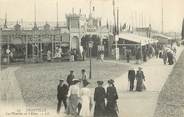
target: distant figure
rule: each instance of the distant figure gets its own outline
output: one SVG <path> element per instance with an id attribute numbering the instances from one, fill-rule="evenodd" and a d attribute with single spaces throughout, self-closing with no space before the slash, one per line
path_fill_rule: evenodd
<path id="1" fill-rule="evenodd" d="M 83 61 L 85 61 L 86 55 L 86 51 L 84 49 L 82 52 L 82 57 Z"/>
<path id="2" fill-rule="evenodd" d="M 85 69 L 83 69 L 81 70 L 82 76 L 82 81 L 87 80 L 87 75 Z"/>
<path id="3" fill-rule="evenodd" d="M 14 55 L 12 51 L 11 50 L 9 56 L 10 54 L 10 62 L 14 62 Z"/>
<path id="4" fill-rule="evenodd" d="M 136 74 L 136 78 L 137 82 L 136 91 L 141 91 L 145 90 L 145 86 L 143 82 L 143 79 L 145 82 L 145 77 L 141 67 L 139 67 L 137 73 Z"/>
<path id="5" fill-rule="evenodd" d="M 164 50 L 162 56 L 164 64 L 165 66 L 167 62 L 167 52 L 168 51 Z"/>
<path id="6" fill-rule="evenodd" d="M 51 51 L 49 49 L 47 52 L 47 61 L 50 62 L 51 62 Z"/>
<path id="7" fill-rule="evenodd" d="M 139 47 L 136 52 L 136 64 L 139 64 L 140 63 L 141 55 L 141 49 Z"/>
<path id="8" fill-rule="evenodd" d="M 73 75 L 74 71 L 72 70 L 71 70 L 69 75 L 67 77 L 67 82 L 69 86 L 71 85 L 72 81 L 74 78 L 74 73 Z"/>
<path id="9" fill-rule="evenodd" d="M 101 51 L 100 54 L 100 59 L 103 63 L 104 59 L 104 51 Z"/>
<path id="10" fill-rule="evenodd" d="M 71 86 L 69 87 L 68 96 L 68 101 L 67 110 L 67 114 L 74 116 L 77 116 L 79 113 L 78 104 L 79 106 L 79 100 L 80 94 L 79 96 L 80 90 L 79 86 L 80 84 L 80 80 L 74 79 L 73 79 L 71 83 Z"/>
<path id="11" fill-rule="evenodd" d="M 91 92 L 89 88 L 86 87 L 90 84 L 86 79 L 83 83 L 83 89 L 82 87 L 80 91 L 81 103 L 82 107 L 80 111 L 80 117 L 89 117 L 90 116 L 91 106 L 92 108 L 91 103 L 92 105 L 91 98 Z"/>
<path id="12" fill-rule="evenodd" d="M 116 87 L 114 85 L 114 80 L 110 79 L 112 80 L 108 80 L 109 87 L 108 85 L 106 94 L 107 102 L 106 109 L 107 113 L 107 117 L 118 117 L 118 113 L 116 112 L 118 112 L 118 108 L 117 103 L 118 95 L 116 89 Z"/>
<path id="13" fill-rule="evenodd" d="M 128 64 L 130 60 L 130 52 L 127 50 L 126 54 L 127 62 Z"/>
<path id="14" fill-rule="evenodd" d="M 147 60 L 147 49 L 144 49 L 143 52 L 143 61 L 146 62 Z"/>
<path id="15" fill-rule="evenodd" d="M 134 68 L 131 68 L 128 73 L 128 79 L 130 83 L 130 89 L 128 90 L 133 91 L 134 87 L 135 76 L 135 72 Z"/>
<path id="16" fill-rule="evenodd" d="M 156 58 L 159 58 L 159 49 L 157 48 L 156 47 L 155 52 Z"/>
<path id="17" fill-rule="evenodd" d="M 172 52 L 168 52 L 167 54 L 168 60 L 169 65 L 173 65 L 174 63 L 173 59 L 174 61 L 173 53 Z"/>
<path id="18" fill-rule="evenodd" d="M 60 80 L 59 84 L 57 88 L 57 97 L 58 101 L 57 108 L 57 113 L 59 114 L 60 113 L 61 103 L 63 102 L 65 109 L 66 111 L 67 107 L 67 101 L 66 103 L 68 91 L 68 85 L 66 83 L 65 84 L 63 80 Z"/>
<path id="19" fill-rule="evenodd" d="M 102 86 L 103 85 L 103 81 L 97 81 L 98 87 L 95 88 L 94 97 L 95 104 L 94 113 L 94 117 L 104 117 L 105 115 L 105 99 L 106 95 L 105 90 Z"/>

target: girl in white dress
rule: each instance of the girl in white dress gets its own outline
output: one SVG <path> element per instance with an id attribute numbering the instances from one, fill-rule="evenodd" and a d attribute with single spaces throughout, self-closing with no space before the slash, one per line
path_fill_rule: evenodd
<path id="1" fill-rule="evenodd" d="M 78 112 L 77 113 L 78 109 L 79 100 L 80 94 L 79 96 L 80 92 L 80 87 L 79 89 L 80 81 L 79 80 L 73 79 L 70 87 L 68 93 L 68 97 L 67 95 L 68 99 L 67 112 L 68 115 L 77 116 Z"/>
<path id="2" fill-rule="evenodd" d="M 87 80 L 84 80 L 83 83 L 83 88 L 81 88 L 80 93 L 82 107 L 79 115 L 82 117 L 90 117 L 91 103 L 91 92 L 89 88 L 87 88 L 87 87 L 89 83 Z"/>

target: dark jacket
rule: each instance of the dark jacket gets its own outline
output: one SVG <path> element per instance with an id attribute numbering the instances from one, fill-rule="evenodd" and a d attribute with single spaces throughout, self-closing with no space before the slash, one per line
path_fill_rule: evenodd
<path id="1" fill-rule="evenodd" d="M 67 77 L 67 82 L 69 85 L 70 86 L 72 82 L 73 78 L 74 80 L 74 75 L 69 74 Z"/>
<path id="2" fill-rule="evenodd" d="M 118 95 L 115 87 L 113 86 L 111 87 L 107 87 L 107 95 L 106 93 L 107 102 L 116 102 L 117 98 L 118 100 Z"/>
<path id="3" fill-rule="evenodd" d="M 68 93 L 69 87 L 65 84 L 61 85 L 58 85 L 57 90 L 57 96 L 58 100 L 61 99 L 66 98 Z"/>
<path id="4" fill-rule="evenodd" d="M 104 102 L 105 100 L 106 94 L 105 93 L 105 89 L 102 87 L 96 87 L 95 90 L 94 97 L 94 101 L 98 103 L 99 102 Z"/>
<path id="5" fill-rule="evenodd" d="M 139 72 L 140 71 L 137 71 L 136 78 L 138 80 L 145 80 L 145 77 L 143 71 Z"/>
<path id="6" fill-rule="evenodd" d="M 134 81 L 135 79 L 135 70 L 129 70 L 128 74 L 128 78 L 130 81 Z"/>

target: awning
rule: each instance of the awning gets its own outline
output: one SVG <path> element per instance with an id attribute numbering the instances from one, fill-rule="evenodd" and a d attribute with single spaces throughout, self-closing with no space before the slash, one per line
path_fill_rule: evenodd
<path id="1" fill-rule="evenodd" d="M 62 42 L 61 45 L 63 47 L 69 47 L 69 42 Z"/>
<path id="2" fill-rule="evenodd" d="M 169 40 L 173 40 L 173 38 L 169 36 L 167 36 L 163 34 L 156 34 L 151 37 L 155 39 L 159 38 Z"/>
<path id="3" fill-rule="evenodd" d="M 139 44 L 144 45 L 155 43 L 156 43 L 159 41 L 151 38 L 149 38 L 145 37 L 133 34 L 127 33 L 122 33 L 120 34 L 119 35 L 119 39 L 122 39 L 134 42 Z"/>

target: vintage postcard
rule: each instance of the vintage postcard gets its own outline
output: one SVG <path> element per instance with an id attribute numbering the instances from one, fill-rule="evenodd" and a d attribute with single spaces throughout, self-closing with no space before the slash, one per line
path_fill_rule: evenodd
<path id="1" fill-rule="evenodd" d="M 184 65 L 184 11 L 184 0 L 0 0 L 0 100 L 0 117 L 184 117 L 184 71 L 183 73 Z"/>

